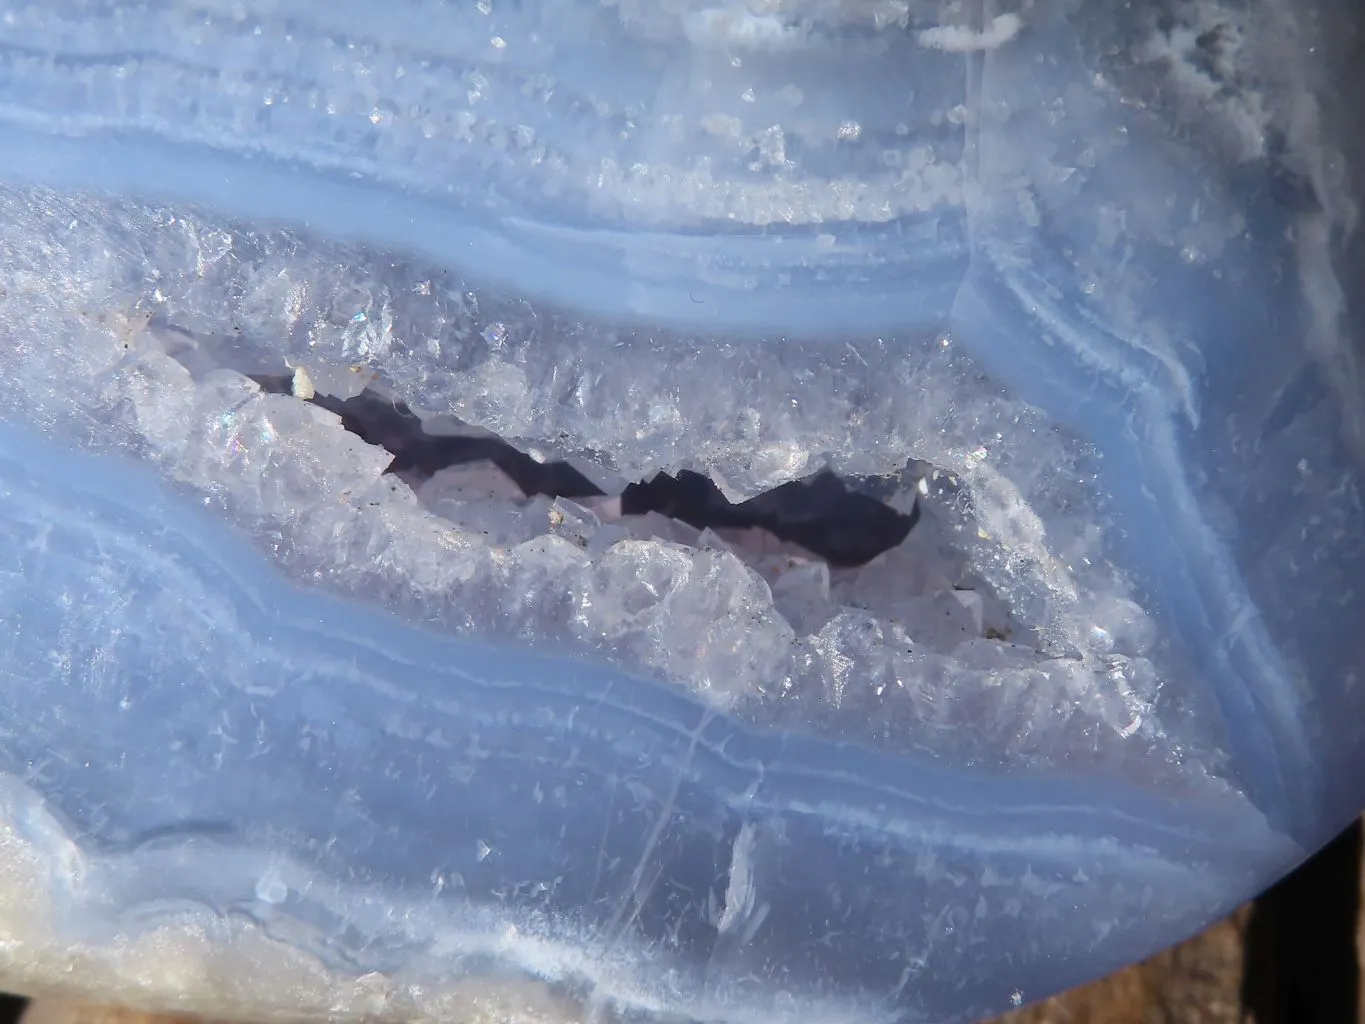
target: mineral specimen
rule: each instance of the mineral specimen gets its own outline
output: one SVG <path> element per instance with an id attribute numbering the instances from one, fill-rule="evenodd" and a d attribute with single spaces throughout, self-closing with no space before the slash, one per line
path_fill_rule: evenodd
<path id="1" fill-rule="evenodd" d="M 453 1020 L 964 1021 L 1095 976 L 1193 931 L 1285 872 L 1365 804 L 1365 537 L 1359 150 L 1360 14 L 1335 0 L 1030 0 L 1016 4 L 915 0 L 390 0 L 0 1 L 0 666 L 0 980 L 210 1014 Z"/>

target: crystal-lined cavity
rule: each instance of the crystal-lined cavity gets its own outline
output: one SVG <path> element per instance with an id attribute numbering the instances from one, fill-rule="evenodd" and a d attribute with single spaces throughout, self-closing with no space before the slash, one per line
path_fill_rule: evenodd
<path id="1" fill-rule="evenodd" d="M 0 4 L 0 610 L 7 625 L 0 744 L 0 973 L 19 988 L 90 979 L 104 997 L 221 1014 L 540 1020 L 963 1021 L 1071 985 L 1185 935 L 1274 879 L 1358 811 L 1365 527 L 1357 208 L 1352 9 L 1272 1 L 989 5 L 865 2 L 396 1 Z"/>

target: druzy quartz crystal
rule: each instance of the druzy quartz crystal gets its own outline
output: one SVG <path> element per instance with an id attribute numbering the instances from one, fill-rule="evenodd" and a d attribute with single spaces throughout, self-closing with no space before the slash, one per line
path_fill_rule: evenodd
<path id="1" fill-rule="evenodd" d="M 1285 873 L 1365 805 L 1365 394 L 1361 374 L 1361 14 L 1344 0 L 387 0 L 0 0 L 0 983 L 225 1016 L 528 1021 L 899 1022 L 969 1020 L 1094 977 L 1189 934 Z"/>

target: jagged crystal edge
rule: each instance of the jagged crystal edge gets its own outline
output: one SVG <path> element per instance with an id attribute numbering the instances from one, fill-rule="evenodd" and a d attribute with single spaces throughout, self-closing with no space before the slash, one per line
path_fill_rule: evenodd
<path id="1" fill-rule="evenodd" d="M 1231 552 L 1189 482 L 1206 473 L 1176 436 L 1198 426 L 1220 315 L 1234 310 L 1253 335 L 1326 290 L 1318 251 L 1290 252 L 1283 237 L 1312 238 L 1314 224 L 1280 207 L 1265 183 L 1296 173 L 1307 183 L 1295 201 L 1320 207 L 1326 235 L 1355 216 L 1318 114 L 1324 80 L 1310 65 L 1318 26 L 1278 5 L 1164 4 L 1120 19 L 1135 43 L 1116 56 L 1095 10 L 1056 5 L 1006 12 L 988 25 L 936 23 L 943 12 L 913 4 L 783 4 L 773 20 L 703 3 L 670 14 L 570 3 L 458 13 L 414 0 L 377 21 L 349 3 L 324 13 L 280 3 L 186 10 L 166 3 L 73 12 L 35 3 L 15 9 L 1 30 L 6 120 L 14 129 L 3 167 L 14 178 L 186 197 L 248 217 L 308 218 L 344 235 L 478 265 L 489 278 L 523 283 L 597 313 L 728 329 L 788 328 L 809 335 L 910 324 L 928 330 L 946 323 L 1006 384 L 1054 398 L 1078 369 L 1104 379 L 1122 399 L 1074 417 L 1080 435 L 1114 442 L 1100 486 L 1135 523 L 1180 511 L 1174 528 L 1133 537 L 1121 558 L 1174 621 L 1194 671 L 1209 678 L 1236 770 L 1259 802 L 1306 835 L 1348 798 L 1324 790 L 1312 754 L 1317 728 L 1297 713 L 1307 677 L 1349 674 L 1351 654 L 1287 651 L 1310 624 L 1288 609 L 1266 624 L 1237 610 L 1275 600 L 1246 581 L 1250 551 Z M 1041 555 L 1038 520 L 1010 515 L 1008 495 L 996 507 L 1010 547 L 1048 574 L 1064 563 Z M 1169 141 L 1170 117 L 1197 111 L 1217 131 L 1183 149 Z M 1046 338 L 1026 316 L 1059 282 L 1068 300 Z M 625 59 L 600 67 L 581 47 L 594 37 L 615 39 Z M 1042 374 L 1025 380 L 1015 349 L 1047 345 Z M 678 71 L 644 106 L 628 98 L 661 67 Z M 1021 302 L 994 330 L 981 324 L 1010 305 L 990 297 L 1001 286 Z M 1085 649 L 1084 634 L 1052 618 L 1065 647 Z M 1197 28 L 1214 53 L 1195 53 L 1179 41 Z M 1137 430 L 1125 435 L 1131 390 L 1141 392 Z M 783 139 L 756 134 L 752 115 L 774 121 Z M 1166 484 L 1161 502 L 1139 476 L 1154 469 Z M 692 91 L 698 69 L 728 88 Z M 1052 576 L 1042 587 L 1065 594 L 1070 581 Z M 788 446 L 794 464 L 810 460 L 810 448 Z M 515 371 L 491 390 L 522 387 Z M 828 76 L 829 60 L 854 74 Z M 1179 103 L 1156 103 L 1168 86 Z"/>
<path id="2" fill-rule="evenodd" d="M 703 456 L 705 468 L 753 481 L 747 453 L 756 442 L 766 472 L 784 478 L 780 466 L 810 465 L 811 451 L 830 445 L 864 468 L 907 450 L 961 470 L 977 496 L 983 536 L 969 542 L 970 553 L 999 592 L 1061 652 L 1078 651 L 1098 668 L 1140 656 L 1154 634 L 1113 559 L 1132 558 L 1134 564 L 1203 565 L 1212 550 L 1201 542 L 1172 561 L 1169 540 L 1117 553 L 1102 523 L 1118 512 L 1094 486 L 1093 454 L 1082 444 L 1000 390 L 957 347 L 879 342 L 868 359 L 853 349 L 835 387 L 828 378 L 828 349 L 722 343 L 677 336 L 661 347 L 655 333 L 617 333 L 551 316 L 546 324 L 524 300 L 448 288 L 439 273 L 282 231 L 256 232 L 168 208 L 17 189 L 4 195 L 13 228 L 4 241 L 12 274 L 7 316 L 20 335 L 76 335 L 85 373 L 98 377 L 111 367 L 107 354 L 112 337 L 133 338 L 142 309 L 162 310 L 216 344 L 223 341 L 260 354 L 336 362 L 358 357 L 407 382 L 404 393 L 515 437 L 519 427 L 551 432 L 564 420 L 554 443 L 572 449 L 588 438 L 635 453 L 634 467 L 651 466 L 650 455 L 683 459 L 693 422 L 726 422 L 734 433 Z M 1245 681 L 1218 668 L 1216 694 L 1249 731 L 1234 734 L 1242 780 L 1253 783 L 1264 805 L 1299 817 L 1299 828 L 1323 828 L 1302 736 L 1313 723 L 1285 714 L 1272 727 L 1288 726 L 1290 742 L 1281 749 L 1239 708 Z M 1160 700 L 1203 721 L 1181 737 L 1209 765 L 1223 713 L 1212 714 L 1207 690 L 1165 687 Z M 1168 512 L 1125 467 L 1131 440 L 1115 434 L 1110 481 L 1126 486 L 1135 520 L 1158 524 Z M 985 325 L 960 317 L 984 352 L 1023 321 L 1009 299 L 966 304 Z M 714 384 L 676 390 L 653 380 L 679 368 L 706 375 Z M 962 295 L 985 298 L 1002 280 L 977 266 Z M 83 384 L 69 360 L 47 353 L 74 401 Z M 1272 657 L 1255 663 L 1268 693 L 1283 705 Z M 1176 414 L 1159 388 L 1148 421 L 1152 430 Z M 30 345 L 10 348 L 18 381 L 35 358 Z M 1193 650 L 1208 652 L 1197 616 L 1174 623 L 1193 630 Z M 879 371 L 888 346 L 904 364 L 900 376 Z M 1135 716 L 1131 706 L 1110 716 L 1120 730 Z M 1127 702 L 1122 685 L 1101 699 Z M 60 281 L 59 305 L 42 292 Z M 606 416 L 617 396 L 627 396 L 626 407 Z M 1261 629 L 1254 620 L 1237 625 L 1244 635 Z M 1148 705 L 1157 692 L 1147 687 L 1137 698 Z M 1286 783 L 1303 797 L 1288 801 Z"/>
<path id="3" fill-rule="evenodd" d="M 195 906 L 247 917 L 344 973 L 382 972 L 418 985 L 507 970 L 560 985 L 627 1018 L 643 1013 L 738 1021 L 806 1018 L 812 1006 L 843 1020 L 967 1019 L 1006 1004 L 1017 990 L 1038 996 L 1143 954 L 1238 902 L 1299 854 L 1238 796 L 1213 791 L 1172 801 L 1106 780 L 982 775 L 745 724 L 678 690 L 601 665 L 481 645 L 415 629 L 377 610 L 298 589 L 207 514 L 122 459 L 79 456 L 8 424 L 0 428 L 6 618 L 15 625 L 6 660 L 5 816 L 18 839 L 44 849 L 52 934 L 98 959 L 95 949 L 162 928 L 164 943 L 206 927 Z M 41 942 L 38 924 L 11 923 L 15 940 Z"/>
<path id="4" fill-rule="evenodd" d="M 809 716 L 892 748 L 911 746 L 1000 766 L 1084 763 L 1137 778 L 1204 785 L 1203 772 L 1221 772 L 1217 723 L 1183 723 L 1172 735 L 1162 728 L 1165 711 L 1179 706 L 1143 652 L 1155 639 L 1143 613 L 1099 556 L 1083 557 L 1104 539 L 1076 513 L 1096 514 L 1099 506 L 1058 475 L 1069 466 L 1064 438 L 1040 425 L 1023 431 L 1028 412 L 985 386 L 977 407 L 951 384 L 972 376 L 959 357 L 942 357 L 951 379 L 909 406 L 975 433 L 1013 425 L 1015 433 L 997 443 L 1011 474 L 988 473 L 988 457 L 963 459 L 986 540 L 974 531 L 962 544 L 981 570 L 1057 650 L 1054 658 L 988 641 L 962 645 L 948 658 L 906 649 L 890 624 L 852 615 L 803 642 L 777 614 L 767 588 L 731 556 L 660 545 L 622 546 L 595 558 L 554 537 L 496 552 L 484 537 L 422 513 L 406 490 L 378 479 L 386 456 L 285 396 L 266 396 L 234 373 L 219 373 L 200 387 L 123 309 L 152 298 L 211 333 L 278 360 L 267 324 L 239 334 L 230 310 L 267 307 L 242 291 L 253 284 L 332 299 L 339 291 L 327 271 L 347 255 L 284 234 L 239 239 L 240 261 L 216 244 L 217 230 L 182 212 L 17 192 L 5 196 L 12 229 L 0 242 L 15 282 L 0 303 L 14 342 L 0 356 L 7 371 L 0 398 L 9 414 L 101 451 L 128 447 L 158 462 L 167 476 L 213 498 L 302 579 L 321 573 L 334 586 L 459 630 L 606 652 L 633 668 L 675 679 L 723 705 L 758 700 L 764 712 Z M 488 341 L 475 334 L 470 363 L 452 357 L 449 367 L 395 343 L 374 361 L 401 376 L 478 391 L 504 369 L 535 365 L 529 357 L 487 354 Z M 285 356 L 343 357 L 360 327 L 349 317 L 334 329 L 307 330 L 284 348 Z M 749 348 L 732 355 L 799 379 L 789 351 Z M 850 422 L 811 389 L 812 408 L 797 411 L 810 431 Z M 858 363 L 861 373 L 836 401 L 856 404 L 882 376 Z M 610 366 L 622 357 L 564 344 L 564 361 Z M 752 391 L 739 383 L 747 401 L 761 409 L 786 405 L 781 393 Z M 346 262 L 359 282 L 385 262 L 374 258 Z M 216 277 L 205 254 L 215 253 L 236 267 L 227 279 Z M 719 390 L 729 369 L 713 352 L 705 361 Z M 1044 529 L 1069 554 L 1074 570 L 1042 543 Z M 394 288 L 429 317 L 427 297 Z M 290 315 L 316 325 L 317 314 L 297 305 Z M 895 380 L 882 384 L 886 401 L 901 401 Z M 621 376 L 618 393 L 650 392 Z M 603 429 L 625 431 L 630 425 L 619 412 Z M 457 345 L 471 333 L 458 323 L 447 326 Z M 1063 516 L 1040 521 L 1039 512 L 1059 505 Z M 264 254 L 259 266 L 245 258 L 252 245 Z M 634 370 L 646 379 L 655 369 L 647 361 Z M 645 594 L 640 579 L 654 580 L 655 596 Z"/>
<path id="5" fill-rule="evenodd" d="M 1140 572 L 1163 608 L 1162 637 L 1184 630 L 1186 645 L 1206 661 L 1181 675 L 1208 731 L 1223 722 L 1235 757 L 1235 773 L 1250 786 L 1257 800 L 1309 843 L 1359 807 L 1352 760 L 1360 747 L 1356 585 L 1362 574 L 1359 454 L 1343 451 L 1339 428 L 1359 420 L 1360 396 L 1349 340 L 1341 338 L 1342 290 L 1333 275 L 1331 238 L 1354 214 L 1342 200 L 1338 161 L 1316 138 L 1312 99 L 1292 81 L 1286 92 L 1222 89 L 1217 103 L 1185 107 L 1225 126 L 1235 120 L 1226 107 L 1249 96 L 1279 100 L 1298 122 L 1276 124 L 1276 111 L 1252 126 L 1256 130 L 1206 148 L 1165 149 L 1163 78 L 1143 103 L 1151 117 L 1114 114 L 1143 75 L 1120 69 L 1105 82 L 1095 62 L 1066 62 L 1074 33 L 1044 10 L 1003 47 L 953 66 L 967 68 L 969 118 L 995 105 L 1025 115 L 1011 123 L 976 122 L 966 135 L 975 146 L 964 228 L 954 197 L 893 224 L 887 234 L 856 222 L 777 250 L 761 238 L 589 234 L 581 226 L 503 221 L 494 229 L 429 198 L 412 199 L 389 187 L 358 186 L 317 171 L 363 170 L 391 186 L 403 160 L 380 140 L 374 162 L 362 152 L 373 140 L 342 136 L 330 162 L 316 152 L 274 152 L 311 168 L 243 159 L 243 143 L 259 124 L 232 118 L 256 108 L 257 96 L 227 90 L 216 123 L 229 126 L 226 137 L 189 139 L 190 120 L 139 121 L 144 111 L 119 109 L 103 120 L 100 104 L 185 97 L 190 103 L 209 97 L 201 86 L 166 88 L 167 78 L 153 72 L 120 92 L 84 75 L 80 60 L 37 66 L 12 48 L 23 42 L 7 36 L 6 93 L 21 100 L 2 113 L 34 130 L 13 132 L 5 166 L 12 175 L 63 185 L 165 190 L 245 215 L 314 218 L 323 230 L 463 259 L 470 240 L 486 247 L 488 268 L 562 284 L 586 303 L 699 323 L 742 324 L 749 310 L 759 322 L 803 321 L 817 331 L 907 321 L 937 326 L 946 315 L 953 349 L 970 345 L 973 358 L 929 376 L 949 396 L 929 411 L 960 413 L 949 403 L 967 394 L 964 426 L 950 426 L 946 441 L 934 439 L 940 424 L 920 410 L 889 404 L 891 427 L 903 436 L 858 458 L 875 461 L 906 450 L 932 458 L 926 443 L 973 470 L 1002 534 L 982 547 L 982 561 L 1053 629 L 1053 639 L 1098 658 L 1100 649 L 1086 637 L 1080 611 L 1094 590 L 1113 596 L 1105 571 L 1078 569 L 1095 556 L 1106 567 L 1116 558 Z M 87 370 L 108 371 L 104 345 L 127 307 L 177 305 L 195 315 L 199 302 L 158 298 L 162 284 L 137 269 L 157 260 L 146 223 L 101 245 L 87 236 L 81 254 L 48 245 L 69 216 L 66 239 L 88 213 L 96 223 L 108 216 L 92 206 L 60 199 L 48 206 L 32 191 L 20 203 L 16 246 L 36 242 L 18 263 L 7 262 L 5 324 L 24 371 L 49 358 L 40 375 L 15 381 L 8 415 L 34 419 L 58 433 L 117 449 L 122 443 L 165 458 L 132 423 L 88 395 Z M 729 466 L 739 486 L 794 473 L 879 432 L 861 423 L 827 448 L 831 406 L 820 404 L 821 388 L 801 387 L 801 371 L 829 372 L 829 348 L 818 361 L 796 345 L 776 357 L 684 339 L 676 351 L 720 352 L 716 372 L 740 382 L 761 378 L 763 371 L 782 368 L 768 403 L 794 387 L 825 426 L 790 443 L 793 420 L 771 403 L 749 433 L 724 439 L 722 450 L 708 454 L 716 466 Z M 319 304 L 289 304 L 297 280 L 284 279 L 259 341 L 283 349 L 329 335 L 348 338 L 356 357 L 399 370 L 413 399 L 425 388 L 439 398 L 450 377 L 433 381 L 423 358 L 436 365 L 450 356 L 441 331 L 415 335 L 439 349 L 405 365 L 406 353 L 384 347 L 394 335 L 383 301 L 376 307 L 365 278 L 372 268 L 349 279 L 360 291 L 341 291 L 336 308 L 315 319 Z M 586 429 L 560 438 L 558 414 L 528 382 L 525 363 L 486 353 L 545 310 L 527 306 L 522 320 L 494 315 L 480 322 L 472 365 L 460 366 L 453 405 L 483 392 L 497 397 L 471 419 L 532 425 L 519 434 L 538 442 L 582 444 Z M 648 409 L 659 418 L 615 420 L 598 435 L 623 464 L 662 466 L 693 455 L 685 449 L 707 420 L 677 400 Z M 239 251 L 231 232 L 223 239 L 213 227 L 194 252 L 204 294 L 238 303 Z M 877 259 L 889 255 L 890 276 L 874 286 L 847 288 L 847 277 L 833 274 L 834 289 L 806 288 L 795 268 L 827 270 L 861 240 Z M 1282 142 L 1311 185 L 1292 197 L 1309 209 L 1287 212 L 1262 151 L 1233 168 L 1208 153 Z M 1271 87 L 1300 73 L 1302 54 L 1317 54 L 1298 32 L 1275 33 L 1292 59 L 1266 62 L 1264 53 L 1237 71 L 1272 70 Z M 1138 221 L 1114 219 L 1135 196 L 1160 193 L 1193 200 L 1188 224 L 1140 204 Z M 1051 435 L 1052 423 L 1018 401 L 1021 396 L 1058 416 L 1069 410 L 1081 435 L 1105 449 L 1103 478 L 1084 444 Z M 871 354 L 853 342 L 849 356 L 898 384 L 886 365 L 929 347 L 894 340 Z M 997 406 L 973 392 L 970 372 L 987 366 L 1015 389 Z M 91 17 L 95 45 L 105 47 L 91 62 L 114 76 L 130 68 L 127 54 L 108 54 L 109 26 Z M 263 56 L 248 24 L 222 49 L 201 52 L 246 55 L 246 65 Z M 289 431 L 307 426 L 282 406 L 244 418 L 254 428 L 270 428 L 277 418 Z M 695 295 L 680 284 L 720 257 L 721 272 Z M 1177 3 L 1182 19 L 1207 29 L 1204 15 L 1221 7 Z M 358 7 L 336 6 L 361 37 L 375 29 Z M 231 330 L 235 313 L 200 316 L 194 330 Z M 157 386 L 131 402 L 134 418 L 156 414 Z M 176 27 L 147 36 L 153 65 L 165 64 L 164 44 Z M 97 341 L 87 363 L 85 351 L 59 344 L 36 356 L 45 339 Z M 117 374 L 97 376 L 106 399 L 125 402 Z M 631 342 L 620 365 L 636 366 L 654 338 Z M 906 294 L 896 283 L 906 265 L 928 287 Z M 900 383 L 922 386 L 924 363 L 906 361 Z M 28 87 L 53 88 L 56 107 L 30 103 Z M 1038 55 L 1054 78 L 1046 95 L 1036 96 Z M 43 51 L 60 33 L 44 35 L 52 20 L 27 42 Z M 272 444 L 245 445 L 243 456 L 270 459 Z M 1139 259 L 1109 264 L 1093 254 L 1137 252 Z M 603 174 L 608 204 L 620 197 L 619 180 Z M 658 204 L 644 222 L 677 226 Z M 580 348 L 608 339 L 608 332 L 573 338 Z M 1034 706 L 1015 721 L 1035 722 L 1051 709 Z M 1115 30 L 1102 16 L 1091 45 Z M 763 456 L 750 466 L 744 453 L 756 439 Z M 1264 14 L 1284 13 L 1277 4 L 1245 5 Z M 315 123 L 298 140 L 327 140 Z M 956 162 L 956 137 L 943 132 L 950 161 Z M 643 282 L 614 293 L 600 282 Z M 1144 41 L 1154 55 L 1175 40 Z M 546 335 L 526 330 L 527 352 Z M 1333 378 L 1324 390 L 1313 374 L 1322 369 Z M 395 17 L 383 31 L 403 31 L 406 21 Z M 661 249 L 669 254 L 641 263 L 642 255 Z M 648 441 L 630 438 L 646 421 Z M 1218 708 L 1198 707 L 1201 698 L 1216 697 Z M 1127 548 L 1109 543 L 1128 529 Z M 735 373 L 737 366 L 757 370 L 754 379 Z M 853 277 L 867 269 L 853 253 Z M 465 176 L 482 190 L 486 174 Z M 614 408 L 622 392 L 604 389 Z M 1018 713 L 1014 708 L 991 708 L 993 715 Z"/>

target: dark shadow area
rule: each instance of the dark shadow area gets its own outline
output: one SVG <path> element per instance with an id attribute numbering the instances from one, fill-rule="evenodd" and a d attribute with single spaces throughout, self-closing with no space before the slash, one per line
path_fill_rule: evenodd
<path id="1" fill-rule="evenodd" d="M 876 482 L 842 478 L 827 469 L 804 480 L 790 482 L 740 503 L 731 503 L 711 480 L 698 472 L 659 473 L 650 480 L 628 485 L 620 496 L 622 515 L 640 515 L 653 512 L 684 522 L 697 529 L 761 528 L 781 540 L 797 544 L 836 567 L 860 566 L 904 541 L 921 516 L 917 498 L 910 512 L 903 513 L 865 492 Z M 566 462 L 541 462 L 499 438 L 472 429 L 468 434 L 436 434 L 425 431 L 422 420 L 407 405 L 369 389 L 348 400 L 317 394 L 308 401 L 339 416 L 345 429 L 394 455 L 386 472 L 398 474 L 414 486 L 449 467 L 479 462 L 492 462 L 526 494 L 573 499 L 607 496 L 589 478 Z M 258 375 L 251 378 L 269 392 L 291 394 L 293 377 L 281 375 Z"/>
<path id="2" fill-rule="evenodd" d="M 1351 1024 L 1358 1019 L 1360 971 L 1356 940 L 1357 919 L 1361 908 L 1361 857 L 1365 849 L 1360 818 L 1350 828 L 1255 902 L 1245 934 L 1242 1003 L 1244 1017 L 1258 1024 Z"/>
<path id="3" fill-rule="evenodd" d="M 683 470 L 674 477 L 660 472 L 651 481 L 628 485 L 620 496 L 624 515 L 656 512 L 698 528 L 762 528 L 780 539 L 800 545 L 835 566 L 858 566 L 903 542 L 920 517 L 918 501 L 907 515 L 874 498 L 851 489 L 835 474 L 826 470 L 802 481 L 789 482 L 739 504 L 730 503 L 712 481 L 698 473 Z"/>
<path id="4" fill-rule="evenodd" d="M 27 998 L 5 993 L 0 993 L 0 1024 L 17 1024 L 27 1007 L 29 1002 Z"/>
<path id="5" fill-rule="evenodd" d="M 368 389 L 357 396 L 343 400 L 320 394 L 311 399 L 312 403 L 341 417 L 343 427 L 369 443 L 383 448 L 395 456 L 387 471 L 417 482 L 431 477 L 447 467 L 483 461 L 492 462 L 526 494 L 570 498 L 602 496 L 604 492 L 578 470 L 563 462 L 541 462 L 494 436 L 428 434 L 421 421 L 407 406 Z"/>

